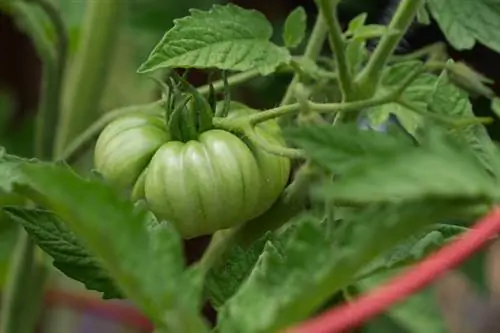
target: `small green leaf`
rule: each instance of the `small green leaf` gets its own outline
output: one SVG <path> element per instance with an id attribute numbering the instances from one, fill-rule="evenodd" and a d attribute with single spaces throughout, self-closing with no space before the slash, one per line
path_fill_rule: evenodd
<path id="1" fill-rule="evenodd" d="M 474 113 L 472 109 L 472 105 L 466 93 L 450 83 L 450 79 L 447 73 L 443 72 L 437 80 L 432 93 L 429 98 L 429 103 L 428 107 L 429 111 L 459 117 L 473 117 Z M 459 132 L 458 136 L 462 139 L 465 144 L 469 146 L 486 169 L 500 179 L 500 156 L 495 145 L 488 134 L 486 129 L 482 124 L 477 124 L 468 127 Z"/>
<path id="2" fill-rule="evenodd" d="M 69 277 L 83 283 L 87 289 L 102 292 L 105 299 L 122 297 L 121 293 L 117 288 L 107 272 L 103 268 L 96 258 L 90 254 L 77 238 L 57 216 L 49 211 L 38 209 L 12 208 L 3 208 L 13 221 L 20 223 L 35 241 L 40 248 L 50 255 L 54 260 L 54 266 L 60 270 Z"/>
<path id="3" fill-rule="evenodd" d="M 367 115 L 370 122 L 373 127 L 386 122 L 391 114 L 395 115 L 405 130 L 413 136 L 422 125 L 423 121 L 421 116 L 413 111 L 397 103 L 389 103 L 368 109 Z M 437 80 L 437 76 L 429 74 L 420 74 L 406 89 L 401 98 L 402 99 L 416 109 L 427 110 L 428 97 L 433 91 Z M 412 71 L 422 64 L 420 61 L 408 61 L 395 64 L 386 68 L 382 79 L 383 89 L 378 93 L 383 93 L 390 89 L 394 89 L 400 85 L 402 80 Z"/>
<path id="4" fill-rule="evenodd" d="M 289 48 L 294 48 L 300 45 L 303 40 L 305 36 L 306 31 L 307 15 L 303 7 L 296 7 L 288 16 L 285 22 L 283 34 L 283 38 L 285 45 Z"/>
<path id="5" fill-rule="evenodd" d="M 368 16 L 368 14 L 366 13 L 361 13 L 359 14 L 349 22 L 347 31 L 346 32 L 346 33 L 351 34 L 355 32 L 357 30 L 364 26 L 365 23 Z"/>
<path id="6" fill-rule="evenodd" d="M 494 91 L 486 85 L 491 83 L 492 85 L 493 81 L 462 62 L 452 62 L 448 64 L 447 69 L 449 77 L 456 85 L 472 94 L 477 94 L 491 98 L 495 96 Z"/>
<path id="7" fill-rule="evenodd" d="M 431 22 L 430 15 L 425 5 L 424 5 L 422 6 L 421 6 L 417 13 L 417 22 L 423 25 L 429 25 Z"/>
<path id="8" fill-rule="evenodd" d="M 496 115 L 496 116 L 500 118 L 500 98 L 493 98 L 492 101 L 491 106 L 493 111 Z"/>
<path id="9" fill-rule="evenodd" d="M 347 44 L 346 49 L 346 53 L 349 65 L 349 68 L 352 74 L 358 73 L 361 69 L 363 64 L 366 60 L 368 54 L 366 50 L 366 44 L 364 41 L 356 40 L 350 40 Z"/>
<path id="10" fill-rule="evenodd" d="M 291 59 L 289 51 L 270 42 L 272 34 L 272 26 L 266 19 L 264 15 L 254 10 L 247 10 L 232 4 L 226 5 L 214 5 L 210 11 L 202 11 L 195 9 L 190 9 L 191 16 L 175 20 L 175 26 L 166 33 L 162 39 L 139 69 L 139 73 L 150 72 L 162 68 L 216 68 L 224 70 L 244 71 L 253 69 L 257 69 L 261 74 L 266 75 L 271 73 L 280 65 L 288 63 Z"/>
<path id="11" fill-rule="evenodd" d="M 500 5 L 497 1 L 485 0 L 476 0 L 472 1 L 468 0 L 428 0 L 427 5 L 431 14 L 437 22 L 448 40 L 454 48 L 459 50 L 472 49 L 477 41 L 500 53 L 500 35 L 495 32 L 500 30 Z"/>

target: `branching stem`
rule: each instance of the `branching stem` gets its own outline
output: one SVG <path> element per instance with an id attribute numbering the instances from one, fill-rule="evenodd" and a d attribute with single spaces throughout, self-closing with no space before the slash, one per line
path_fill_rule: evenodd
<path id="1" fill-rule="evenodd" d="M 330 46 L 334 54 L 334 57 L 338 74 L 339 85 L 341 89 L 344 101 L 348 101 L 352 99 L 354 91 L 353 90 L 353 80 L 349 69 L 349 65 L 345 49 L 345 45 L 341 28 L 337 16 L 337 4 L 338 0 L 317 0 L 318 6 L 327 24 L 329 33 L 329 39 Z"/>
<path id="2" fill-rule="evenodd" d="M 412 23 L 419 9 L 423 5 L 423 0 L 402 0 L 392 20 L 388 27 L 389 31 L 396 31 L 398 32 L 384 35 L 369 60 L 365 68 L 361 71 L 356 79 L 356 84 L 363 97 L 368 98 L 374 95 L 379 84 L 383 69 L 389 59 L 407 30 Z"/>

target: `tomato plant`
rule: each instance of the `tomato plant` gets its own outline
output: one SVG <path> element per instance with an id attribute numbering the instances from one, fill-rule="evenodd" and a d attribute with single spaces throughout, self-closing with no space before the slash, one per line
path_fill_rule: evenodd
<path id="1" fill-rule="evenodd" d="M 57 6 L 47 0 L 15 1 L 5 5 L 24 22 L 44 61 L 44 88 L 37 118 L 33 159 L 23 158 L 3 149 L 0 153 L 0 192 L 16 200 L 1 202 L 3 215 L 23 227 L 6 288 L 1 333 L 32 332 L 45 283 L 32 277 L 35 270 L 47 274 L 53 267 L 107 299 L 129 299 L 151 320 L 158 333 L 204 333 L 340 332 L 358 326 L 364 332 L 444 332 L 455 328 L 447 308 L 442 321 L 432 290 L 416 292 L 480 248 L 500 230 L 497 206 L 500 200 L 500 155 L 497 142 L 487 132 L 491 117 L 478 117 L 471 101 L 480 96 L 498 114 L 499 102 L 488 78 L 466 63 L 452 59 L 443 45 L 434 44 L 405 54 L 404 39 L 416 26 L 435 21 L 452 48 L 466 50 L 478 44 L 500 53 L 500 40 L 489 31 L 500 18 L 500 9 L 486 0 L 450 0 L 458 10 L 450 10 L 442 0 L 396 0 L 390 16 L 379 22 L 370 22 L 366 13 L 359 13 L 343 28 L 339 19 L 340 0 L 315 0 L 318 14 L 310 32 L 305 8 L 298 7 L 284 20 L 281 41 L 275 40 L 272 25 L 263 13 L 231 4 L 191 10 L 188 16 L 176 19 L 134 72 L 137 77 L 154 79 L 162 97 L 97 114 L 108 75 L 118 25 L 114 20 L 124 1 L 88 2 L 88 17 L 72 61 L 68 61 L 68 28 Z M 257 86 L 278 76 L 291 77 L 278 105 L 260 110 L 237 98 L 236 87 L 258 78 Z M 207 249 L 193 262 L 187 262 L 183 246 L 202 235 L 211 238 Z M 208 84 L 196 87 L 188 80 L 191 70 L 207 72 Z M 371 290 L 412 264 L 414 268 L 390 285 L 372 294 Z M 201 313 L 204 303 L 213 306 L 217 319 L 210 321 Z M 350 305 L 323 313 L 327 307 L 338 303 Z M 492 210 L 491 216 L 474 227 L 474 222 Z M 383 311 L 386 321 L 369 319 Z M 389 308 L 394 302 L 412 294 L 407 301 Z M 32 14 L 37 5 L 44 16 Z M 472 11 L 485 21 L 469 17 Z"/>

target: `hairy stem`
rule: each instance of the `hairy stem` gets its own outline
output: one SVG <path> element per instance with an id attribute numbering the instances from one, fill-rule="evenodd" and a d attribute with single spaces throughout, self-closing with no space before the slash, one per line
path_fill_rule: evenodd
<path id="1" fill-rule="evenodd" d="M 251 70 L 249 71 L 243 72 L 229 76 L 227 80 L 229 85 L 232 86 L 238 85 L 257 77 L 261 74 L 256 70 Z M 214 81 L 213 86 L 214 92 L 220 92 L 224 88 L 224 84 L 223 80 L 219 80 L 215 82 Z M 203 95 L 207 95 L 210 91 L 210 85 L 206 84 L 198 88 L 199 93 Z"/>
<path id="2" fill-rule="evenodd" d="M 327 24 L 329 33 L 329 39 L 330 46 L 334 54 L 338 75 L 339 85 L 341 89 L 344 101 L 348 101 L 352 98 L 353 92 L 353 80 L 350 71 L 345 49 L 345 44 L 343 39 L 342 32 L 337 16 L 337 4 L 338 0 L 317 0 L 318 6 Z"/>
<path id="3" fill-rule="evenodd" d="M 397 33 L 384 35 L 369 60 L 365 68 L 361 71 L 356 79 L 357 85 L 365 98 L 373 96 L 379 83 L 382 71 L 387 62 L 415 18 L 419 8 L 423 5 L 423 0 L 402 0 L 388 28 L 392 31 L 397 31 Z"/>
<path id="4" fill-rule="evenodd" d="M 121 14 L 126 2 L 122 0 L 108 0 L 104 1 L 88 1 L 79 50 L 74 60 L 73 67 L 64 96 L 60 125 L 58 128 L 55 155 L 60 155 L 71 140 L 79 134 L 97 118 L 101 97 L 106 85 L 115 42 L 119 31 Z"/>

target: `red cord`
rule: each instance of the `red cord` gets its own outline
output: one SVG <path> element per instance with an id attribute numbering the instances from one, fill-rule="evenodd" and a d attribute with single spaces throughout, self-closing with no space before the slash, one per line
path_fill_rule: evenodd
<path id="1" fill-rule="evenodd" d="M 136 310 L 136 309 L 129 305 L 113 301 L 105 301 L 88 296 L 72 294 L 64 291 L 50 290 L 45 294 L 45 305 L 64 305 L 72 308 L 76 310 L 90 312 L 107 318 L 111 320 L 115 320 L 145 332 L 151 332 L 154 328 L 149 319 Z"/>
<path id="2" fill-rule="evenodd" d="M 433 254 L 407 271 L 398 276 L 388 283 L 365 295 L 353 302 L 330 310 L 310 320 L 304 322 L 291 329 L 287 330 L 286 333 L 339 333 L 355 327 L 381 313 L 395 303 L 409 296 L 427 285 L 450 269 L 461 263 L 478 250 L 500 231 L 500 208 L 495 208 L 485 217 L 479 221 L 474 227 L 452 243 Z"/>

